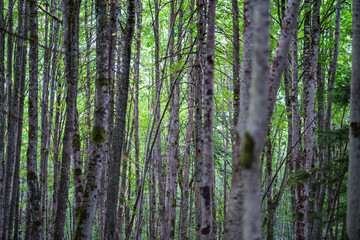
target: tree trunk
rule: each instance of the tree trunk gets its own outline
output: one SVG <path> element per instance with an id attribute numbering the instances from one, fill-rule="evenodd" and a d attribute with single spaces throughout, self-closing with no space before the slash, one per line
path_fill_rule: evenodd
<path id="1" fill-rule="evenodd" d="M 250 96 L 250 105 L 247 125 L 243 137 L 243 144 L 241 152 L 240 162 L 243 168 L 244 198 L 243 206 L 244 212 L 243 239 L 261 239 L 261 215 L 260 190 L 259 161 L 265 140 L 267 124 L 266 119 L 263 114 L 266 110 L 268 99 L 268 86 L 267 79 L 262 76 L 268 75 L 268 62 L 267 62 L 269 51 L 268 47 L 269 41 L 268 33 L 269 31 L 269 1 L 265 0 L 255 1 L 254 10 L 254 52 L 252 60 Z"/>
<path id="2" fill-rule="evenodd" d="M 240 137 L 242 136 L 246 125 L 249 106 L 250 92 L 249 94 L 251 71 L 251 60 L 253 48 L 253 7 L 254 1 L 245 0 L 244 3 L 243 50 L 243 65 L 242 80 L 240 94 L 240 111 L 235 134 L 235 142 L 233 146 L 233 162 L 232 167 L 233 171 L 227 218 L 224 231 L 224 238 L 229 240 L 242 239 L 242 218 L 243 210 L 242 208 L 243 196 L 242 169 L 238 159 L 240 155 L 241 143 Z"/>
<path id="3" fill-rule="evenodd" d="M 126 121 L 126 113 L 128 98 L 128 92 L 130 79 L 129 78 L 130 71 L 131 49 L 132 40 L 135 22 L 135 0 L 128 0 L 126 27 L 124 37 L 124 43 L 122 53 L 122 59 L 120 83 L 118 83 L 118 91 L 119 97 L 117 101 L 116 112 L 116 119 L 114 133 L 115 142 L 113 144 L 113 159 L 110 160 L 108 167 L 108 183 L 105 218 L 106 219 L 105 226 L 106 239 L 116 239 L 116 211 L 115 211 L 117 204 L 117 198 L 119 190 L 120 165 L 124 136 L 124 132 Z M 99 55 L 101 51 L 99 48 Z"/>
<path id="4" fill-rule="evenodd" d="M 46 206 L 45 202 L 47 201 L 47 179 L 49 148 L 50 139 L 49 122 L 49 95 L 50 69 L 51 52 L 52 48 L 52 42 L 53 38 L 51 36 L 53 25 L 53 21 L 51 18 L 50 35 L 49 32 L 49 19 L 47 14 L 45 17 L 45 36 L 44 34 L 45 42 L 44 58 L 43 67 L 43 77 L 41 105 L 41 135 L 40 158 L 40 173 L 39 184 L 41 199 L 40 203 L 40 207 L 42 215 L 42 223 L 45 229 L 46 219 Z M 51 43 L 48 44 L 49 34 Z M 41 234 L 41 239 L 45 238 Z"/>
<path id="5" fill-rule="evenodd" d="M 31 0 L 29 3 L 29 24 L 30 36 L 29 67 L 29 96 L 28 105 L 29 127 L 28 138 L 27 161 L 27 180 L 29 191 L 29 198 L 30 220 L 28 223 L 31 228 L 31 236 L 26 236 L 26 238 L 36 239 L 40 239 L 42 228 L 41 220 L 40 195 L 37 173 L 37 163 L 38 119 L 37 108 L 38 110 L 38 47 L 37 43 L 38 39 L 38 27 L 37 4 L 37 0 Z"/>
<path id="6" fill-rule="evenodd" d="M 203 92 L 202 88 L 204 79 L 205 55 L 205 40 L 206 26 L 205 17 L 206 13 L 204 0 L 196 0 L 197 8 L 197 50 L 195 64 L 195 73 L 196 77 L 195 84 L 195 114 L 194 127 L 195 163 L 194 175 L 195 183 L 195 225 L 196 239 L 200 239 L 201 219 L 201 197 L 200 193 L 202 168 L 203 150 L 203 141 L 202 110 Z"/>
<path id="7" fill-rule="evenodd" d="M 204 133 L 203 137 L 204 143 L 203 151 L 204 153 L 202 175 L 202 183 L 200 191 L 201 193 L 201 217 L 202 221 L 201 230 L 201 239 L 215 239 L 215 236 L 212 236 L 213 232 L 213 216 L 212 212 L 213 192 L 214 186 L 213 188 L 214 169 L 213 171 L 214 157 L 213 123 L 214 79 L 215 49 L 215 34 L 216 0 L 210 0 L 208 6 L 208 22 L 207 41 L 206 50 L 207 54 L 206 59 L 204 86 Z"/>
<path id="8" fill-rule="evenodd" d="M 168 231 L 169 239 L 174 239 L 175 235 L 176 208 L 177 200 L 177 177 L 176 179 L 177 171 L 177 166 L 179 162 L 179 94 L 179 81 L 176 80 L 176 74 L 170 72 L 170 92 L 172 88 L 175 88 L 170 101 L 169 122 L 168 146 L 167 153 L 167 168 L 166 191 L 166 214 L 168 226 Z M 175 57 L 174 56 L 174 31 L 176 18 L 175 11 L 175 1 L 171 1 L 170 19 L 169 20 L 170 24 L 169 33 L 169 46 L 170 64 L 170 68 L 174 66 Z"/>
<path id="9" fill-rule="evenodd" d="M 232 143 L 235 144 L 235 133 L 238 122 L 239 117 L 240 105 L 240 59 L 239 53 L 240 49 L 239 45 L 240 41 L 239 30 L 239 15 L 238 0 L 232 0 L 233 27 L 233 106 L 234 110 L 233 123 L 233 129 L 231 129 Z M 234 157 L 234 152 L 233 155 Z"/>
<path id="10" fill-rule="evenodd" d="M 346 220 L 347 234 L 348 239 L 353 240 L 360 238 L 359 230 L 360 228 L 360 201 L 359 203 L 360 195 L 360 160 L 360 117 L 360 94 L 359 96 L 360 88 L 360 1 L 353 1 L 353 22 L 352 29 L 353 33 L 352 50 L 352 68 L 351 81 L 350 104 L 350 140 L 349 149 L 350 147 L 349 164 L 348 189 L 347 206 L 347 216 Z"/>
<path id="11" fill-rule="evenodd" d="M 167 228 L 165 213 L 165 181 L 164 166 L 161 153 L 161 136 L 160 132 L 154 136 L 156 143 L 154 152 L 154 156 L 157 166 L 158 188 L 159 202 L 158 206 L 159 224 L 159 236 L 160 240 L 164 240 L 167 239 L 166 232 L 166 226 Z M 160 103 L 161 85 L 160 78 L 160 61 L 159 54 L 160 50 L 159 33 L 159 4 L 158 0 L 154 0 L 154 11 L 155 9 L 154 18 L 154 29 L 155 51 L 155 76 L 156 94 L 155 113 L 154 119 L 157 124 L 160 124 L 160 112 L 161 108 Z"/>
<path id="12" fill-rule="evenodd" d="M 5 125 L 6 117 L 6 109 L 5 96 L 6 98 L 5 91 L 5 67 L 4 63 L 5 57 L 5 33 L 2 31 L 0 31 L 0 236 L 2 236 L 3 230 L 3 213 L 5 201 L 4 200 L 4 190 L 5 166 L 5 141 L 6 123 Z M 4 5 L 4 1 L 0 1 L 0 28 L 5 28 L 5 22 L 3 14 Z"/>
<path id="13" fill-rule="evenodd" d="M 19 61 L 21 55 L 21 51 L 17 50 L 15 53 L 15 60 L 14 69 L 18 71 L 14 75 L 14 87 L 12 87 L 12 62 L 13 58 L 12 54 L 13 42 L 8 42 L 12 40 L 12 35 L 8 33 L 7 54 L 7 64 L 6 87 L 7 107 L 8 119 L 7 123 L 8 125 L 7 140 L 6 153 L 5 176 L 3 195 L 3 232 L 2 236 L 5 240 L 7 237 L 10 219 L 9 220 L 10 208 L 11 185 L 13 174 L 15 153 L 16 151 L 17 125 L 18 105 L 17 96 L 19 92 L 20 77 L 19 66 L 20 62 Z M 13 16 L 9 15 L 9 20 L 8 25 L 9 31 L 12 31 L 13 25 Z M 12 13 L 13 9 L 13 4 L 10 0 L 9 9 L 9 14 L 13 14 Z M 19 22 L 23 21 L 22 20 L 22 13 L 19 14 Z M 19 31 L 20 34 L 22 30 L 20 26 Z M 17 47 L 20 48 L 19 42 Z M 15 42 L 21 41 L 20 39 Z"/>
<path id="14" fill-rule="evenodd" d="M 9 213 L 8 229 L 8 233 L 7 235 L 10 240 L 12 238 L 14 217 L 18 203 L 19 199 L 20 173 L 20 168 L 22 133 L 23 120 L 25 91 L 26 63 L 27 46 L 23 43 L 23 39 L 17 38 L 16 43 L 17 47 L 16 48 L 17 53 L 16 55 L 14 67 L 15 77 L 15 84 L 16 92 L 14 88 L 14 90 L 13 103 L 17 103 L 12 107 L 16 108 L 16 134 L 17 132 L 15 148 L 16 146 L 14 157 L 15 163 L 13 177 L 12 181 L 11 202 Z M 18 17 L 19 15 L 18 28 L 18 34 L 27 36 L 28 32 L 28 20 L 29 12 L 28 5 L 23 2 L 25 1 L 19 1 L 18 6 L 19 6 Z M 16 228 L 15 233 L 16 235 Z"/>
<path id="15" fill-rule="evenodd" d="M 66 219 L 66 212 L 68 200 L 70 177 L 70 170 L 72 151 L 72 145 L 74 133 L 74 129 L 76 108 L 76 103 L 78 80 L 78 45 L 80 0 L 65 0 L 63 4 L 63 10 L 64 14 L 63 21 L 63 26 L 64 32 L 63 36 L 65 55 L 65 67 L 67 90 L 66 120 L 63 141 L 63 146 L 61 170 L 60 180 L 58 189 L 57 200 L 56 214 L 54 226 L 54 240 L 61 240 L 64 238 L 64 234 Z"/>

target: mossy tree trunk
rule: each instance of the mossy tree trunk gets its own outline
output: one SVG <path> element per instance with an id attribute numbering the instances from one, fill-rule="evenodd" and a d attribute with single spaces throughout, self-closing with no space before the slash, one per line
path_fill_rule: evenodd
<path id="1" fill-rule="evenodd" d="M 242 239 L 242 216 L 243 212 L 242 207 L 243 195 L 242 172 L 241 166 L 239 161 L 241 146 L 241 137 L 244 131 L 247 120 L 249 105 L 249 95 L 251 71 L 251 59 L 253 48 L 253 11 L 254 1 L 245 0 L 244 3 L 243 49 L 242 80 L 240 94 L 239 118 L 236 124 L 237 126 L 234 133 L 233 156 L 233 162 L 232 167 L 233 171 L 231 183 L 231 188 L 229 200 L 228 211 L 225 227 L 224 237 L 229 240 Z"/>

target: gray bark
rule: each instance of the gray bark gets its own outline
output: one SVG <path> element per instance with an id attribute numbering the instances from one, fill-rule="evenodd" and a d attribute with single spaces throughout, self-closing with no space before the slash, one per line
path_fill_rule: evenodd
<path id="1" fill-rule="evenodd" d="M 8 231 L 7 238 L 12 239 L 14 216 L 19 198 L 20 172 L 20 167 L 22 132 L 23 119 L 24 105 L 25 83 L 26 67 L 26 44 L 24 44 L 22 39 L 18 38 L 16 40 L 16 52 L 14 66 L 14 73 L 15 71 L 14 80 L 15 84 L 14 85 L 13 107 L 13 111 L 15 118 L 16 138 L 14 160 L 14 168 L 12 180 L 11 200 L 9 208 Z M 25 1 L 18 1 L 18 34 L 27 36 L 28 30 L 28 18 L 29 14 L 28 7 L 24 8 L 28 5 L 23 2 Z"/>
<path id="2" fill-rule="evenodd" d="M 170 73 L 170 92 L 172 88 L 175 88 L 170 101 L 169 122 L 168 146 L 167 153 L 167 167 L 166 190 L 166 204 L 165 202 L 166 215 L 168 226 L 168 231 L 169 239 L 174 239 L 175 235 L 175 229 L 177 197 L 177 166 L 179 162 L 179 94 L 179 81 L 175 80 L 177 75 L 174 73 Z M 174 66 L 175 59 L 174 54 L 174 28 L 176 19 L 175 10 L 175 1 L 171 1 L 170 19 L 169 20 L 170 24 L 169 35 L 169 44 L 170 64 L 170 68 Z"/>
<path id="3" fill-rule="evenodd" d="M 119 188 L 120 164 L 124 138 L 124 133 L 126 118 L 129 83 L 130 81 L 129 77 L 130 71 L 131 49 L 132 39 L 134 31 L 135 21 L 135 0 L 128 0 L 126 27 L 124 37 L 124 43 L 122 53 L 122 57 L 120 83 L 118 83 L 118 92 L 119 96 L 117 101 L 116 112 L 116 119 L 114 133 L 115 142 L 113 144 L 113 159 L 111 159 L 108 165 L 108 184 L 105 219 L 106 219 L 105 226 L 105 234 L 107 239 L 115 239 L 116 237 L 115 229 L 116 223 L 116 213 L 117 199 Z M 102 51 L 99 48 L 99 53 Z"/>
<path id="4" fill-rule="evenodd" d="M 204 129 L 203 138 L 204 142 L 203 151 L 204 152 L 203 159 L 202 180 L 200 192 L 201 192 L 201 217 L 202 221 L 201 230 L 201 239 L 215 239 L 216 236 L 213 236 L 213 216 L 212 210 L 214 183 L 214 171 L 213 167 L 214 163 L 214 151 L 213 128 L 214 82 L 215 47 L 215 30 L 216 8 L 217 0 L 210 0 L 208 4 L 208 24 L 207 37 L 206 52 L 207 52 L 205 69 L 204 88 Z"/>
<path id="5" fill-rule="evenodd" d="M 252 60 L 250 96 L 250 102 L 248 120 L 243 137 L 243 143 L 240 162 L 243 167 L 244 198 L 243 207 L 244 211 L 243 220 L 243 239 L 261 239 L 261 216 L 260 187 L 260 179 L 259 172 L 260 156 L 265 142 L 266 130 L 268 124 L 263 116 L 264 111 L 266 111 L 268 100 L 268 83 L 265 77 L 268 73 L 269 43 L 269 1 L 265 0 L 255 1 L 254 10 L 254 52 Z"/>
<path id="6" fill-rule="evenodd" d="M 78 221 L 73 239 L 92 239 L 92 229 L 95 216 L 96 208 L 98 201 L 98 192 L 101 174 L 105 159 L 105 148 L 107 136 L 108 124 L 108 113 L 109 91 L 110 85 L 108 73 L 109 64 L 108 59 L 108 42 L 109 44 L 107 12 L 106 2 L 97 0 L 95 4 L 96 16 L 96 29 L 97 33 L 96 38 L 96 72 L 95 101 L 93 122 L 93 126 L 91 135 L 90 154 L 88 162 L 88 171 L 86 176 L 85 185 L 83 193 L 83 202 L 80 207 Z"/>
<path id="7" fill-rule="evenodd" d="M 38 125 L 38 112 L 37 114 L 38 105 L 38 47 L 37 43 L 38 39 L 38 27 L 37 4 L 37 0 L 31 0 L 29 3 L 29 28 L 30 36 L 29 67 L 29 94 L 28 107 L 29 127 L 28 138 L 27 161 L 27 180 L 29 191 L 29 199 L 30 219 L 27 223 L 31 226 L 31 235 L 25 237 L 29 239 L 40 239 L 41 231 L 41 219 L 40 198 L 40 194 L 38 182 L 37 169 Z"/>
<path id="8" fill-rule="evenodd" d="M 240 79 L 240 58 L 239 53 L 240 49 L 239 45 L 240 41 L 239 30 L 239 15 L 238 0 L 232 0 L 233 25 L 233 105 L 234 111 L 233 122 L 232 127 L 233 125 L 233 129 L 231 129 L 232 137 L 232 142 L 234 146 L 234 138 L 237 124 L 238 124 L 239 115 L 240 107 L 240 86 L 241 88 Z"/>
<path id="9" fill-rule="evenodd" d="M 50 35 L 49 32 L 49 19 L 47 14 L 45 17 L 45 25 L 44 46 L 46 47 L 44 51 L 43 70 L 41 107 L 41 134 L 40 157 L 40 171 L 39 186 L 41 195 L 41 199 L 40 206 L 42 214 L 42 224 L 45 229 L 46 221 L 46 211 L 47 191 L 47 174 L 48 162 L 50 138 L 49 123 L 49 94 L 50 72 L 50 60 L 51 56 L 52 42 L 51 31 L 53 27 L 52 20 L 51 18 Z M 43 240 L 44 236 L 42 233 L 41 237 Z M 50 44 L 49 40 L 50 38 Z"/>
<path id="10" fill-rule="evenodd" d="M 3 232 L 2 237 L 6 240 L 8 232 L 9 214 L 11 189 L 12 175 L 13 177 L 14 162 L 16 147 L 17 127 L 18 101 L 13 102 L 17 97 L 19 87 L 20 79 L 19 81 L 20 72 L 19 71 L 14 74 L 14 83 L 15 87 L 12 86 L 12 71 L 13 67 L 12 65 L 13 57 L 12 53 L 13 45 L 13 39 L 12 34 L 8 34 L 7 51 L 7 62 L 6 85 L 6 98 L 7 114 L 8 116 L 7 121 L 7 125 L 8 130 L 7 135 L 6 156 L 6 160 L 4 176 L 4 185 L 2 194 L 3 196 L 2 210 Z M 10 1 L 8 6 L 9 12 L 8 29 L 10 31 L 12 31 L 13 25 L 13 6 L 14 2 Z M 15 60 L 19 63 L 18 59 L 20 59 L 21 52 L 17 51 L 15 54 Z M 14 69 L 18 70 L 19 64 L 14 64 Z M 21 18 L 23 16 L 18 16 Z"/>
<path id="11" fill-rule="evenodd" d="M 360 201 L 359 203 L 360 195 L 360 160 L 359 162 L 360 156 L 360 104 L 359 106 L 360 98 L 360 22 L 360 1 L 355 0 L 353 3 L 353 22 L 352 29 L 353 33 L 352 52 L 352 66 L 350 98 L 350 140 L 349 149 L 350 147 L 349 164 L 348 189 L 347 206 L 347 216 L 346 220 L 347 234 L 348 239 L 353 240 L 360 238 L 359 229 L 360 231 Z"/>
<path id="12" fill-rule="evenodd" d="M 5 174 L 5 157 L 5 130 L 6 124 L 5 126 L 6 116 L 5 92 L 5 66 L 4 62 L 5 58 L 5 33 L 2 31 L 0 31 L 0 236 L 2 236 L 3 228 L 3 204 L 5 203 L 3 197 L 4 182 Z M 3 13 L 4 5 L 4 1 L 0 1 L 0 27 L 5 29 L 5 23 Z"/>
<path id="13" fill-rule="evenodd" d="M 187 233 L 187 229 L 189 222 L 189 212 L 188 214 L 189 206 L 189 185 L 190 165 L 191 143 L 191 139 L 193 128 L 193 89 L 189 84 L 188 89 L 189 98 L 188 96 L 188 120 L 186 133 L 185 148 L 185 155 L 184 160 L 182 165 L 182 169 L 180 177 L 183 181 L 180 181 L 181 193 L 180 220 L 179 218 L 179 240 L 185 240 L 190 238 Z M 193 80 L 193 76 L 194 75 L 190 74 L 190 84 L 191 84 Z"/>
<path id="14" fill-rule="evenodd" d="M 195 97 L 194 101 L 195 107 L 194 134 L 195 156 L 195 167 L 194 171 L 195 187 L 195 225 L 196 239 L 200 239 L 201 217 L 201 198 L 200 194 L 201 180 L 203 153 L 203 127 L 202 112 L 203 90 L 202 88 L 204 79 L 205 59 L 205 36 L 206 26 L 205 17 L 206 13 L 204 0 L 196 0 L 197 8 L 197 50 L 195 64 L 195 72 L 196 76 L 195 85 Z"/>
<path id="15" fill-rule="evenodd" d="M 243 51 L 243 63 L 242 80 L 240 94 L 240 110 L 235 136 L 235 142 L 233 148 L 233 161 L 232 168 L 233 174 L 231 183 L 231 187 L 227 217 L 224 232 L 224 238 L 229 240 L 234 239 L 242 239 L 242 217 L 243 211 L 242 207 L 243 197 L 242 170 L 240 163 L 237 159 L 239 158 L 241 149 L 241 142 L 240 138 L 243 134 L 246 124 L 249 107 L 249 103 L 250 95 L 249 91 L 250 87 L 251 69 L 251 59 L 253 48 L 253 6 L 254 2 L 246 0 L 244 2 L 244 12 Z"/>
<path id="16" fill-rule="evenodd" d="M 76 108 L 76 103 L 78 80 L 78 45 L 80 0 L 65 0 L 63 3 L 64 18 L 63 16 L 63 26 L 64 32 L 63 36 L 65 55 L 65 77 L 67 88 L 67 96 L 65 132 L 64 131 L 62 158 L 60 178 L 58 189 L 57 198 L 56 214 L 54 226 L 54 240 L 62 240 L 64 236 L 65 225 L 66 221 L 66 212 L 68 200 L 70 177 L 70 170 L 72 151 L 72 145 L 74 133 L 74 129 Z"/>

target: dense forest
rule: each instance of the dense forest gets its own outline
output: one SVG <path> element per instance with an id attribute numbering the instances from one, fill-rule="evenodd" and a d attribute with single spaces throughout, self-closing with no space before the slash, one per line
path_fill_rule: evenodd
<path id="1" fill-rule="evenodd" d="M 312 240 L 327 239 L 360 240 L 360 0 L 129 0 L 0 0 L 0 239 L 52 239 L 56 240 L 71 239 L 158 239 L 162 240 L 211 239 L 241 240 L 280 239 Z"/>

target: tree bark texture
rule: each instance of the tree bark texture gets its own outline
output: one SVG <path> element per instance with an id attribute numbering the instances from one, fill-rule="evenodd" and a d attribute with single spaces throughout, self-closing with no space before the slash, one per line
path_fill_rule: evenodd
<path id="1" fill-rule="evenodd" d="M 67 92 L 66 121 L 63 142 L 62 160 L 61 167 L 60 180 L 58 189 L 57 200 L 56 214 L 54 226 L 54 240 L 62 240 L 64 236 L 65 225 L 66 221 L 66 212 L 68 200 L 70 177 L 70 170 L 72 151 L 72 145 L 74 133 L 75 116 L 76 108 L 77 87 L 78 85 L 78 46 L 79 22 L 80 0 L 67 0 L 63 2 L 63 9 L 64 13 L 63 24 L 64 33 L 63 35 L 65 54 L 65 65 Z"/>
<path id="2" fill-rule="evenodd" d="M 5 123 L 6 119 L 5 88 L 5 66 L 4 62 L 5 58 L 5 33 L 2 31 L 0 31 L 0 236 L 2 236 L 3 228 L 3 212 L 4 208 L 3 207 L 4 203 L 3 194 L 4 185 L 5 169 L 5 140 L 5 135 L 6 127 L 5 129 L 6 124 Z M 3 12 L 4 6 L 4 1 L 0 1 L 0 27 L 5 29 L 5 24 Z"/>
<path id="3" fill-rule="evenodd" d="M 197 234 L 196 240 L 200 238 L 201 219 L 201 198 L 200 194 L 201 180 L 203 152 L 203 129 L 202 125 L 203 123 L 202 112 L 203 90 L 202 88 L 204 79 L 205 57 L 205 38 L 206 26 L 205 17 L 206 13 L 204 0 L 196 0 L 197 8 L 197 50 L 195 64 L 196 79 L 195 82 L 195 107 L 194 134 L 195 156 L 195 167 L 194 171 L 195 187 L 195 230 Z"/>
<path id="4" fill-rule="evenodd" d="M 360 235 L 359 233 L 360 227 L 360 201 L 359 203 L 360 195 L 360 160 L 359 162 L 360 156 L 360 104 L 359 106 L 360 98 L 360 22 L 360 1 L 354 0 L 353 3 L 353 23 L 352 28 L 353 34 L 352 51 L 352 65 L 350 99 L 350 140 L 349 149 L 350 147 L 349 164 L 348 189 L 347 208 L 347 216 L 346 220 L 347 234 L 348 239 L 352 240 L 359 239 Z"/>
<path id="5" fill-rule="evenodd" d="M 125 128 L 128 97 L 128 93 L 130 80 L 129 76 L 130 72 L 131 48 L 133 35 L 135 26 L 135 0 L 128 0 L 127 5 L 127 15 L 126 26 L 123 40 L 124 42 L 122 53 L 122 57 L 120 83 L 118 83 L 118 92 L 119 96 L 116 108 L 116 119 L 114 133 L 115 142 L 113 144 L 113 150 L 114 158 L 110 160 L 108 167 L 108 184 L 106 208 L 105 219 L 106 219 L 105 226 L 106 239 L 116 239 L 116 233 L 115 229 L 116 225 L 116 212 L 117 200 L 119 189 L 120 166 L 122 150 L 124 139 Z M 99 55 L 102 50 L 99 48 Z"/>
<path id="6" fill-rule="evenodd" d="M 27 161 L 27 179 L 29 191 L 29 198 L 30 220 L 26 223 L 30 224 L 31 230 L 31 235 L 29 239 L 40 239 L 41 231 L 42 231 L 41 224 L 40 194 L 38 182 L 37 167 L 38 127 L 38 115 L 37 111 L 38 107 L 38 47 L 37 43 L 38 39 L 38 25 L 37 4 L 37 0 L 31 0 L 29 3 L 29 28 L 30 36 L 29 67 L 29 92 L 28 109 L 29 127 L 28 138 Z"/>
<path id="7" fill-rule="evenodd" d="M 200 190 L 201 194 L 201 216 L 202 221 L 201 230 L 201 239 L 215 239 L 215 236 L 212 236 L 213 232 L 213 218 L 212 209 L 213 195 L 212 193 L 214 188 L 213 186 L 214 172 L 213 168 L 214 162 L 214 149 L 213 128 L 214 82 L 215 47 L 215 30 L 216 8 L 217 0 L 210 0 L 208 4 L 208 22 L 207 39 L 206 52 L 207 52 L 205 69 L 204 88 L 204 130 L 203 137 L 204 141 L 203 150 L 204 153 L 203 158 L 202 185 Z"/>
<path id="8" fill-rule="evenodd" d="M 177 200 L 177 166 L 179 162 L 179 96 L 179 82 L 176 78 L 176 73 L 170 73 L 170 92 L 172 88 L 174 88 L 172 96 L 170 101 L 169 122 L 168 146 L 167 153 L 167 168 L 166 191 L 166 214 L 168 227 L 168 231 L 169 239 L 174 239 L 175 235 L 176 208 Z M 175 1 L 171 1 L 170 19 L 169 20 L 170 24 L 169 33 L 169 45 L 170 63 L 170 67 L 173 66 L 175 61 L 174 52 L 175 45 L 174 44 L 174 36 L 175 38 L 174 30 L 176 18 L 175 11 Z"/>
<path id="9" fill-rule="evenodd" d="M 250 102 L 248 120 L 245 130 L 243 137 L 242 135 L 243 144 L 241 152 L 240 162 L 243 167 L 244 198 L 243 207 L 244 211 L 243 222 L 243 239 L 261 240 L 261 213 L 260 190 L 260 178 L 259 174 L 260 160 L 260 156 L 264 145 L 267 125 L 266 118 L 262 115 L 266 109 L 268 101 L 268 85 L 267 78 L 263 78 L 268 75 L 268 64 L 267 60 L 269 56 L 269 38 L 268 34 L 269 30 L 269 1 L 265 0 L 260 0 L 255 2 L 254 9 L 254 47 L 252 60 L 250 98 Z"/>
<path id="10" fill-rule="evenodd" d="M 242 80 L 240 94 L 240 112 L 235 134 L 235 142 L 233 148 L 233 162 L 232 166 L 233 170 L 233 175 L 231 183 L 231 187 L 228 211 L 224 232 L 224 238 L 229 240 L 242 239 L 242 220 L 243 208 L 242 210 L 243 194 L 242 169 L 239 160 L 241 148 L 241 136 L 242 136 L 246 125 L 249 106 L 250 95 L 249 91 L 250 87 L 251 71 L 251 59 L 253 48 L 253 13 L 254 1 L 245 0 L 244 3 L 243 49 L 243 63 Z"/>

